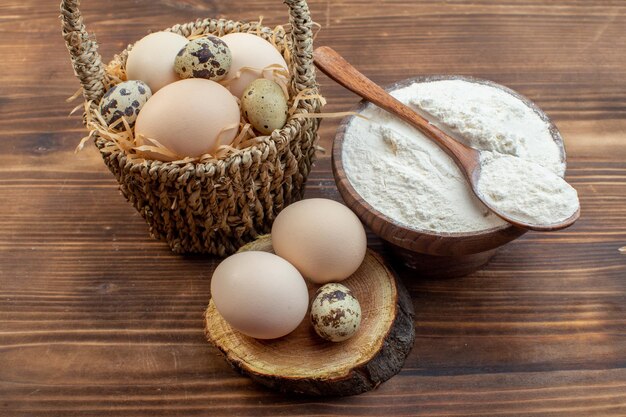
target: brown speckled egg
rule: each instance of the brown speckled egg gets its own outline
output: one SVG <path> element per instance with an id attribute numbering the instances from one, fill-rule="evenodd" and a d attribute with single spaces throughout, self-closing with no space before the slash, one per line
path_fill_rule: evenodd
<path id="1" fill-rule="evenodd" d="M 334 342 L 338 342 L 346 340 L 353 336 L 357 331 L 360 325 L 361 319 L 361 308 L 359 302 L 352 294 L 351 290 L 343 285 L 335 283 L 331 283 L 323 286 L 318 289 L 311 306 L 311 322 L 317 334 L 324 339 Z"/>
<path id="2" fill-rule="evenodd" d="M 182 79 L 191 78 L 202 78 L 217 81 L 222 80 L 228 72 L 231 66 L 232 58 L 230 50 L 224 41 L 217 37 L 213 36 L 208 36 L 191 40 L 187 45 L 180 50 L 175 59 L 175 71 Z"/>
<path id="3" fill-rule="evenodd" d="M 264 79 L 257 79 L 251 83 L 244 91 L 241 100 L 241 107 L 245 117 L 248 121 L 255 129 L 263 134 L 269 134 L 276 129 L 282 128 L 286 124 L 288 107 L 286 98 L 281 87 L 275 81 Z"/>
<path id="4" fill-rule="evenodd" d="M 129 80 L 113 86 L 105 93 L 100 103 L 100 111 L 106 122 L 111 125 L 122 117 L 126 119 L 130 126 L 133 126 L 138 115 L 141 109 L 151 96 L 151 90 L 147 84 L 138 80 Z M 120 123 L 116 127 L 122 129 L 124 125 Z"/>

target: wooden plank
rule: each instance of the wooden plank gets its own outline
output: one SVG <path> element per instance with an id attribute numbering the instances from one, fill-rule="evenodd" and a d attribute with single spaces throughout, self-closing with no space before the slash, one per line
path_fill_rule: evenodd
<path id="1" fill-rule="evenodd" d="M 118 193 L 115 181 L 92 146 L 75 156 L 73 149 L 84 134 L 79 117 L 66 117 L 76 103 L 63 102 L 78 88 L 61 38 L 57 6 L 41 0 L 9 0 L 0 5 L 0 194 L 0 303 L 0 416 L 17 416 L 374 415 L 503 415 L 580 416 L 626 415 L 626 256 L 617 250 L 626 245 L 626 29 L 626 3 L 620 0 L 401 1 L 310 0 L 313 18 L 323 26 L 315 42 L 334 47 L 375 81 L 385 84 L 419 74 L 456 73 L 491 79 L 516 89 L 537 102 L 561 128 L 568 151 L 568 178 L 581 194 L 582 218 L 573 228 L 550 234 L 530 233 L 503 248 L 484 270 L 457 280 L 427 280 L 396 265 L 413 298 L 417 341 L 403 371 L 378 389 L 358 397 L 309 399 L 280 396 L 236 374 L 204 339 L 202 313 L 208 301 L 210 276 L 218 260 L 207 257 L 181 257 L 171 254 L 164 244 L 150 239 L 144 222 Z M 222 16 L 252 20 L 261 15 L 270 26 L 287 22 L 285 5 L 273 0 L 242 2 L 147 0 L 82 1 L 87 28 L 95 33 L 105 59 L 149 31 L 207 16 Z M 329 154 L 321 154 L 308 183 L 307 196 L 339 199 L 330 170 Z M 322 90 L 329 102 L 326 111 L 344 111 L 355 105 L 358 99 L 320 75 Z M 323 120 L 320 144 L 328 150 L 339 120 Z M 369 246 L 382 252 L 381 242 L 369 233 Z"/>

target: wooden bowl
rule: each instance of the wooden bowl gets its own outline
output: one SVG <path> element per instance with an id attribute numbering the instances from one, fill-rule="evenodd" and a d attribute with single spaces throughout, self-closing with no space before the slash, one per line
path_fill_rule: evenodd
<path id="1" fill-rule="evenodd" d="M 381 258 L 369 249 L 363 262 L 355 273 L 341 283 L 351 289 L 361 306 L 362 314 L 361 325 L 356 334 L 344 342 L 335 343 L 323 340 L 314 331 L 308 314 L 296 330 L 280 339 L 262 340 L 252 338 L 235 331 L 220 315 L 211 300 L 205 314 L 205 333 L 208 341 L 218 348 L 235 369 L 262 384 L 279 391 L 309 395 L 326 395 L 341 396 L 357 394 L 371 390 L 400 371 L 413 345 L 415 337 L 413 305 L 407 291 L 383 262 Z M 251 250 L 273 252 L 270 236 L 266 235 L 243 247 L 239 251 Z M 319 286 L 308 283 L 310 299 Z"/>
<path id="2" fill-rule="evenodd" d="M 423 276 L 434 277 L 450 277 L 467 275 L 485 265 L 493 256 L 498 248 L 524 234 L 526 230 L 510 225 L 506 225 L 478 232 L 458 233 L 440 233 L 406 227 L 375 209 L 362 198 L 351 185 L 345 173 L 342 160 L 344 135 L 349 125 L 355 116 L 350 116 L 343 119 L 334 139 L 332 157 L 333 174 L 339 191 L 345 202 L 371 230 L 383 240 L 391 251 L 406 266 L 419 271 Z M 562 137 L 554 124 L 533 102 L 514 91 L 493 82 L 460 76 L 420 76 L 398 82 L 385 89 L 391 91 L 408 86 L 416 82 L 424 82 L 442 80 L 461 80 L 493 86 L 509 93 L 518 98 L 531 108 L 548 124 L 551 135 L 561 150 L 562 161 L 565 162 L 565 153 Z M 372 103 L 362 100 L 354 111 L 361 112 Z"/>

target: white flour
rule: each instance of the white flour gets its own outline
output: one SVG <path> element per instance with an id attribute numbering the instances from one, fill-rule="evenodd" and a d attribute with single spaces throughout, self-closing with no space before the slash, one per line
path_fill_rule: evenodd
<path id="1" fill-rule="evenodd" d="M 376 106 L 370 105 L 361 113 L 370 120 L 354 117 L 345 134 L 342 160 L 348 179 L 357 192 L 378 211 L 413 229 L 452 233 L 480 231 L 506 225 L 504 221 L 491 212 L 474 196 L 463 175 L 451 158 L 433 142 L 418 131 Z M 495 87 L 458 80 L 444 80 L 413 84 L 395 91 L 391 94 L 404 103 L 419 111 L 418 106 L 430 114 L 428 118 L 472 147 L 484 150 L 495 150 L 535 162 L 562 176 L 565 168 L 561 160 L 560 150 L 552 138 L 547 124 L 530 108 L 517 98 Z"/>
<path id="2" fill-rule="evenodd" d="M 487 203 L 498 208 L 500 212 L 515 220 L 531 224 L 548 225 L 558 223 L 571 217 L 579 209 L 579 204 L 576 190 L 560 177 L 542 166 L 513 156 L 490 152 L 483 152 L 481 156 L 481 173 L 477 187 Z"/>

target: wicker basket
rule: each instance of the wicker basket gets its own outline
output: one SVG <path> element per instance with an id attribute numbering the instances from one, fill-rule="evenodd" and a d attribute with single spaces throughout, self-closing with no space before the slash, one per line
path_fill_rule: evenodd
<path id="1" fill-rule="evenodd" d="M 156 161 L 140 161 L 130 157 L 121 149 L 102 137 L 95 135 L 95 143 L 108 167 L 118 180 L 121 192 L 145 219 L 153 237 L 166 241 L 175 253 L 206 253 L 224 256 L 235 252 L 240 246 L 269 231 L 275 217 L 284 207 L 302 198 L 306 179 L 315 156 L 318 119 L 290 117 L 283 129 L 275 131 L 263 142 L 215 162 L 178 164 Z M 63 33 L 76 75 L 80 80 L 85 101 L 97 104 L 105 92 L 106 74 L 95 41 L 89 37 L 78 9 L 79 0 L 62 0 L 61 7 Z M 291 29 L 286 36 L 290 54 L 283 53 L 288 61 L 291 77 L 289 91 L 292 98 L 304 90 L 316 92 L 315 70 L 312 61 L 312 25 L 306 0 L 284 0 L 289 7 Z M 188 36 L 199 33 L 221 35 L 233 32 L 253 32 L 267 39 L 273 35 L 272 30 L 257 23 L 245 23 L 226 20 L 205 19 L 171 27 L 165 30 Z M 320 103 L 317 99 L 299 101 L 296 113 L 319 112 Z M 125 63 L 129 47 L 115 58 Z"/>

